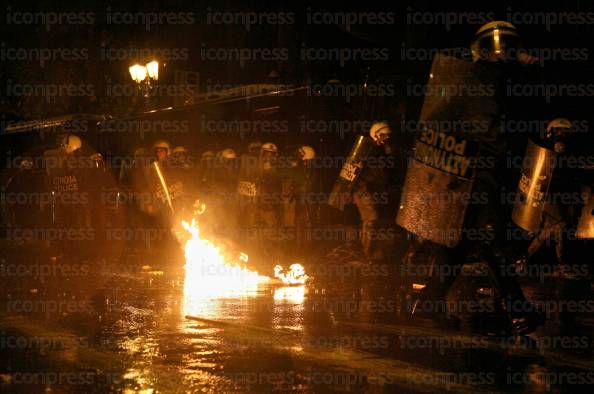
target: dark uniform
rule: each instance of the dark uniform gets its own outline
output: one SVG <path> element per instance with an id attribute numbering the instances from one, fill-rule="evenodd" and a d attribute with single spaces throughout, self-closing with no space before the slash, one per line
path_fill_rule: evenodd
<path id="1" fill-rule="evenodd" d="M 592 181 L 591 175 L 585 166 L 575 166 L 569 163 L 579 162 L 578 156 L 588 156 L 589 144 L 577 138 L 569 121 L 565 119 L 556 119 L 548 123 L 546 137 L 530 143 L 527 149 L 527 158 L 519 184 L 519 198 L 514 205 L 513 218 L 518 225 L 529 232 L 534 237 L 527 250 L 528 259 L 536 257 L 538 251 L 544 249 L 543 246 L 554 246 L 555 256 L 558 264 L 557 297 L 566 300 L 578 301 L 580 291 L 585 292 L 579 286 L 588 275 L 589 267 L 583 264 L 583 256 L 589 254 L 585 249 L 586 244 L 585 240 L 594 238 L 593 213 L 590 202 Z M 562 312 L 560 318 L 567 323 L 571 322 L 572 314 Z M 548 260 L 544 262 L 537 261 L 536 264 L 549 264 Z"/>
<path id="2" fill-rule="evenodd" d="M 287 235 L 288 244 L 284 247 L 289 250 L 293 255 L 297 254 L 300 255 L 311 247 L 311 230 L 317 220 L 316 183 L 316 171 L 313 165 L 313 160 L 290 160 L 290 164 L 289 168 L 279 169 L 279 174 L 282 184 L 282 225 Z"/>
<path id="3" fill-rule="evenodd" d="M 281 222 L 281 206 L 282 184 L 280 176 L 276 168 L 273 168 L 266 169 L 262 168 L 259 189 L 260 191 L 257 202 L 257 220 L 262 227 L 271 230 L 277 229 Z"/>
<path id="4" fill-rule="evenodd" d="M 381 260 L 385 258 L 390 244 L 389 240 L 394 236 L 393 232 L 399 194 L 397 177 L 399 173 L 395 167 L 396 162 L 387 146 L 376 146 L 371 152 L 367 159 L 359 177 L 353 188 L 353 199 L 358 209 L 361 221 L 361 242 L 365 253 L 371 260 Z"/>
<path id="5" fill-rule="evenodd" d="M 295 214 L 296 242 L 297 246 L 302 248 L 310 245 L 311 236 L 311 231 L 317 222 L 317 203 L 314 197 L 318 190 L 316 190 L 317 181 L 315 168 L 312 167 L 312 161 L 308 160 L 300 163 L 295 169 L 295 184 L 294 188 L 295 202 Z"/>
<path id="6" fill-rule="evenodd" d="M 503 113 L 503 74 L 500 67 L 493 63 L 475 63 L 438 55 L 434 60 L 429 85 L 434 88 L 441 84 L 488 86 L 492 89 L 491 94 L 478 97 L 459 94 L 449 99 L 436 93 L 426 98 L 421 115 L 420 136 L 416 142 L 406 179 L 397 223 L 431 243 L 423 242 L 425 248 L 432 249 L 438 266 L 434 268 L 416 305 L 429 305 L 421 301 L 430 300 L 434 309 L 430 311 L 415 309 L 415 313 L 436 312 L 435 306 L 444 301 L 463 264 L 471 257 L 488 262 L 495 281 L 504 298 L 523 300 L 523 295 L 516 279 L 502 274 L 510 262 L 504 252 L 507 246 L 505 230 L 511 210 L 500 197 L 501 181 L 512 177 L 505 162 L 505 154 L 509 146 L 506 134 L 501 132 L 499 120 Z M 441 130 L 444 124 L 449 128 Z M 510 138 L 520 138 L 514 134 Z"/>
<path id="7" fill-rule="evenodd" d="M 277 147 L 271 143 L 267 143 L 262 146 L 258 157 L 248 154 L 241 157 L 241 164 L 237 186 L 239 201 L 240 223 L 244 245 L 258 249 L 258 258 L 262 261 L 272 262 L 278 259 L 281 250 L 279 242 L 282 208 L 282 182 L 277 166 Z"/>
<path id="8" fill-rule="evenodd" d="M 238 239 L 237 228 L 238 230 L 238 217 L 239 213 L 237 189 L 238 182 L 239 162 L 234 153 L 229 152 L 229 158 L 222 155 L 214 160 L 212 167 L 207 176 L 208 187 L 205 201 L 206 203 L 206 214 L 209 225 L 217 234 L 234 240 Z"/>
<path id="9" fill-rule="evenodd" d="M 199 196 L 198 169 L 194 162 L 193 157 L 185 151 L 177 153 L 174 148 L 174 152 L 170 160 L 168 160 L 166 171 L 170 185 L 170 189 L 177 186 L 180 190 L 178 197 L 173 198 L 178 200 L 174 202 L 175 206 L 177 221 L 184 220 L 189 221 L 194 215 L 195 208 L 194 205 Z"/>

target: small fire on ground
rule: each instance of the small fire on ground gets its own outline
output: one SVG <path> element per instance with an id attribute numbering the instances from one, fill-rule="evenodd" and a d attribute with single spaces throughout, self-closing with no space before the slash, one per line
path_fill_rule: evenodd
<path id="1" fill-rule="evenodd" d="M 248 255 L 244 253 L 240 254 L 237 259 L 226 258 L 223 252 L 213 243 L 209 240 L 201 237 L 199 226 L 194 218 L 191 222 L 182 221 L 182 227 L 189 233 L 190 237 L 185 244 L 185 257 L 184 308 L 186 314 L 211 315 L 215 312 L 209 300 L 230 297 L 242 297 L 257 292 L 259 285 L 270 282 L 270 277 L 261 275 L 247 268 Z M 288 272 L 283 272 L 283 268 L 279 264 L 274 269 L 274 276 L 285 285 L 303 285 L 308 278 L 302 265 L 296 263 L 291 265 Z"/>
<path id="2" fill-rule="evenodd" d="M 289 271 L 285 273 L 281 265 L 276 265 L 274 268 L 274 277 L 280 279 L 284 284 L 293 285 L 301 285 L 306 283 L 308 276 L 306 275 L 304 267 L 301 264 L 295 263 L 289 267 Z"/>
<path id="3" fill-rule="evenodd" d="M 256 289 L 258 284 L 268 281 L 269 277 L 260 275 L 256 272 L 249 270 L 246 265 L 249 256 L 242 253 L 237 261 L 227 261 L 220 248 L 201 236 L 199 227 L 194 219 L 190 223 L 182 221 L 183 228 L 190 233 L 191 237 L 185 244 L 185 287 L 192 287 L 192 293 L 199 293 L 203 296 L 220 296 L 231 295 L 236 292 L 243 292 L 247 290 Z"/>

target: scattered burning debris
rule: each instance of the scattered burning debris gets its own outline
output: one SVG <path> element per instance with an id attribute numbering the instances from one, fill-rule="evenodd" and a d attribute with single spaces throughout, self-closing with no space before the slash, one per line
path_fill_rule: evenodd
<path id="1" fill-rule="evenodd" d="M 291 285 L 304 285 L 309 278 L 305 271 L 304 267 L 300 263 L 295 263 L 289 266 L 289 271 L 286 273 L 283 272 L 283 267 L 280 265 L 276 265 L 274 268 L 274 277 L 280 279 L 284 284 Z"/>

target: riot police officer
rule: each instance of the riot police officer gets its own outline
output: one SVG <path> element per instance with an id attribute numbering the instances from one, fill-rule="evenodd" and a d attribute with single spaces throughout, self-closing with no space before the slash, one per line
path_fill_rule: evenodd
<path id="1" fill-rule="evenodd" d="M 51 207 L 53 228 L 60 230 L 67 230 L 61 234 L 69 234 L 76 233 L 76 236 L 61 236 L 54 240 L 63 254 L 76 254 L 86 249 L 80 244 L 86 240 L 92 240 L 94 236 L 91 229 L 91 210 L 89 206 L 89 187 L 88 183 L 94 181 L 88 171 L 91 167 L 91 161 L 88 156 L 82 153 L 83 144 L 79 136 L 68 134 L 61 137 L 58 149 L 51 149 L 44 152 L 44 160 L 47 176 L 47 189 L 52 195 Z"/>
<path id="2" fill-rule="evenodd" d="M 191 214 L 191 203 L 188 198 L 188 191 L 186 185 L 186 179 L 191 178 L 187 173 L 189 168 L 184 167 L 178 168 L 172 154 L 171 144 L 167 141 L 163 140 L 158 140 L 153 145 L 153 160 L 145 169 L 145 175 L 150 192 L 152 196 L 152 205 L 150 214 L 158 216 L 164 225 L 177 226 L 181 219 L 188 219 Z M 191 185 L 194 182 L 187 182 Z"/>
<path id="3" fill-rule="evenodd" d="M 175 167 L 178 169 L 186 170 L 192 167 L 191 159 L 190 158 L 188 149 L 184 146 L 180 146 L 173 148 L 171 157 L 174 168 Z"/>
<path id="4" fill-rule="evenodd" d="M 178 216 L 185 220 L 189 220 L 193 215 L 194 208 L 193 207 L 194 203 L 199 197 L 200 189 L 198 180 L 199 178 L 199 169 L 194 165 L 193 157 L 186 146 L 181 145 L 175 147 L 172 151 L 170 161 L 168 165 L 169 171 L 170 182 L 177 182 L 183 188 L 183 192 L 178 203 L 180 212 Z"/>
<path id="5" fill-rule="evenodd" d="M 373 146 L 365 161 L 365 164 L 353 188 L 353 200 L 358 209 L 361 222 L 360 240 L 366 255 L 371 261 L 377 261 L 385 259 L 389 242 L 384 242 L 391 236 L 390 232 L 396 212 L 396 188 L 394 162 L 391 156 L 392 152 L 390 137 L 393 129 L 384 121 L 373 123 L 368 134 L 373 142 Z"/>
<path id="6" fill-rule="evenodd" d="M 292 253 L 302 253 L 304 249 L 311 242 L 311 227 L 315 223 L 317 203 L 314 197 L 316 182 L 316 170 L 314 166 L 315 151 L 310 145 L 301 145 L 295 151 L 288 159 L 285 167 L 278 170 L 282 181 L 282 223 L 287 232 L 288 244 L 284 247 Z"/>
<path id="7" fill-rule="evenodd" d="M 127 189 L 132 190 L 137 189 L 133 186 L 138 180 L 137 175 L 134 174 L 139 172 L 142 177 L 142 171 L 146 163 L 144 159 L 148 156 L 145 148 L 141 147 L 137 147 L 133 152 L 132 156 L 123 161 L 119 174 L 118 178 L 120 185 Z"/>
<path id="8" fill-rule="evenodd" d="M 226 178 L 224 179 L 217 179 L 216 181 L 220 183 L 224 184 L 223 189 L 226 192 L 230 192 L 234 191 L 237 185 L 237 171 L 236 171 L 238 167 L 237 162 L 238 157 L 234 150 L 230 148 L 226 148 L 217 153 L 217 175 L 220 175 L 220 178 Z"/>
<path id="9" fill-rule="evenodd" d="M 238 199 L 236 194 L 238 179 L 238 171 L 237 156 L 234 150 L 229 147 L 218 152 L 208 176 L 209 191 L 202 194 L 206 204 L 206 214 L 209 225 L 214 231 L 221 235 L 234 239 L 237 237 L 238 205 Z"/>
<path id="10" fill-rule="evenodd" d="M 240 237 L 246 245 L 252 236 L 254 231 L 256 231 L 257 219 L 257 206 L 260 190 L 260 183 L 262 173 L 260 163 L 260 157 L 259 146 L 257 152 L 254 152 L 255 147 L 252 142 L 248 148 L 248 152 L 242 155 L 239 160 L 239 170 L 237 188 L 239 219 L 239 225 Z"/>
<path id="11" fill-rule="evenodd" d="M 528 232 L 536 235 L 528 250 L 529 255 L 534 254 L 544 241 L 552 237 L 556 242 L 556 252 L 558 260 L 562 262 L 563 233 L 567 224 L 568 212 L 567 207 L 558 203 L 549 201 L 550 193 L 568 191 L 567 181 L 571 179 L 566 168 L 557 168 L 557 162 L 566 152 L 566 135 L 571 133 L 572 126 L 570 121 L 562 118 L 552 120 L 548 125 L 545 136 L 537 142 L 533 140 L 529 141 L 524 159 L 524 165 L 518 186 L 518 195 L 512 213 L 512 219 L 519 227 Z M 553 179 L 555 188 L 551 190 Z"/>
<path id="12" fill-rule="evenodd" d="M 164 163 L 168 159 L 171 152 L 171 145 L 168 141 L 164 140 L 158 140 L 153 143 L 152 150 L 155 159 L 160 163 Z"/>
<path id="13" fill-rule="evenodd" d="M 506 248 L 504 232 L 508 206 L 502 205 L 498 195 L 502 181 L 513 177 L 504 162 L 505 152 L 512 144 L 499 127 L 496 120 L 505 113 L 502 84 L 504 78 L 517 62 L 521 46 L 515 27 L 507 22 L 495 21 L 482 26 L 471 43 L 474 63 L 438 54 L 434 60 L 429 81 L 428 92 L 439 92 L 438 85 L 449 84 L 488 85 L 494 88 L 492 94 L 478 97 L 460 92 L 453 101 L 438 94 L 426 94 L 419 124 L 419 136 L 415 143 L 404 186 L 397 223 L 423 240 L 424 248 L 432 249 L 437 263 L 413 308 L 413 313 L 439 319 L 450 316 L 437 305 L 448 305 L 445 301 L 448 291 L 461 270 L 461 266 L 472 255 L 488 263 L 494 285 L 506 300 L 525 300 L 516 279 L 502 274 L 511 262 L 504 252 Z M 509 310 L 515 319 L 524 319 L 526 315 Z M 428 305 L 430 310 L 422 309 L 419 305 Z M 476 125 L 469 129 L 464 129 L 464 125 Z M 517 144 L 518 136 L 514 135 Z"/>
<path id="14" fill-rule="evenodd" d="M 311 229 L 317 222 L 317 215 L 318 203 L 313 197 L 317 191 L 317 173 L 314 165 L 314 161 L 316 154 L 314 148 L 308 145 L 301 145 L 296 152 L 299 160 L 296 167 L 297 173 L 295 188 L 296 193 L 295 222 L 296 229 L 297 245 L 303 247 L 309 245 Z"/>
<path id="15" fill-rule="evenodd" d="M 207 191 L 210 186 L 209 184 L 211 172 L 214 166 L 215 156 L 214 152 L 209 150 L 205 151 L 201 154 L 198 172 L 198 178 L 199 188 L 201 193 Z"/>
<path id="16" fill-rule="evenodd" d="M 120 190 L 118 194 L 118 211 L 124 210 L 126 217 L 126 226 L 133 228 L 146 228 L 148 225 L 147 219 L 143 213 L 147 213 L 151 212 L 152 202 L 152 192 L 149 187 L 145 175 L 146 168 L 150 167 L 150 156 L 147 150 L 143 147 L 138 147 L 133 150 L 133 155 L 130 160 L 124 162 L 120 170 L 119 181 Z M 133 239 L 128 242 L 134 248 L 143 249 L 152 246 L 143 240 Z"/>
<path id="17" fill-rule="evenodd" d="M 575 165 L 571 162 L 580 163 L 576 155 L 580 150 L 577 145 L 572 123 L 565 118 L 557 118 L 548 123 L 546 131 L 542 137 L 531 139 L 528 144 L 523 162 L 522 174 L 518 183 L 518 195 L 512 213 L 514 223 L 529 234 L 532 240 L 527 249 L 526 256 L 521 262 L 520 269 L 526 268 L 525 264 L 545 245 L 553 244 L 558 265 L 558 278 L 557 285 L 559 298 L 575 297 L 578 280 L 586 277 L 583 260 L 572 250 L 584 246 L 578 240 L 592 238 L 594 234 L 589 227 L 593 216 L 589 203 L 591 181 L 588 177 L 588 170 L 582 165 Z M 567 322 L 573 315 L 563 312 L 560 317 Z M 547 263 L 536 262 L 541 266 Z"/>
<path id="18" fill-rule="evenodd" d="M 257 216 L 260 223 L 269 229 L 278 228 L 280 221 L 280 207 L 281 183 L 277 169 L 278 149 L 275 143 L 268 142 L 263 144 L 260 149 L 260 170 L 261 174 L 259 187 L 260 189 L 258 204 L 258 212 Z"/>

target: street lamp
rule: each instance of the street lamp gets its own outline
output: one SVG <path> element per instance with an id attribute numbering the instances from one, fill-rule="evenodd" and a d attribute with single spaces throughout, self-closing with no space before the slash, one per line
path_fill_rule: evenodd
<path id="1" fill-rule="evenodd" d="M 129 67 L 129 71 L 132 79 L 134 81 L 138 84 L 139 89 L 144 90 L 144 96 L 149 98 L 149 94 L 152 87 L 150 83 L 158 80 L 159 64 L 155 59 L 145 65 L 135 64 Z"/>
<path id="2" fill-rule="evenodd" d="M 129 71 L 132 78 L 135 82 L 139 84 L 146 79 L 147 73 L 147 68 L 144 66 L 137 64 L 135 64 L 129 68 Z"/>
<path id="3" fill-rule="evenodd" d="M 157 61 L 155 60 L 154 60 L 146 64 L 146 69 L 148 73 L 149 78 L 151 79 L 158 80 L 159 65 Z"/>

